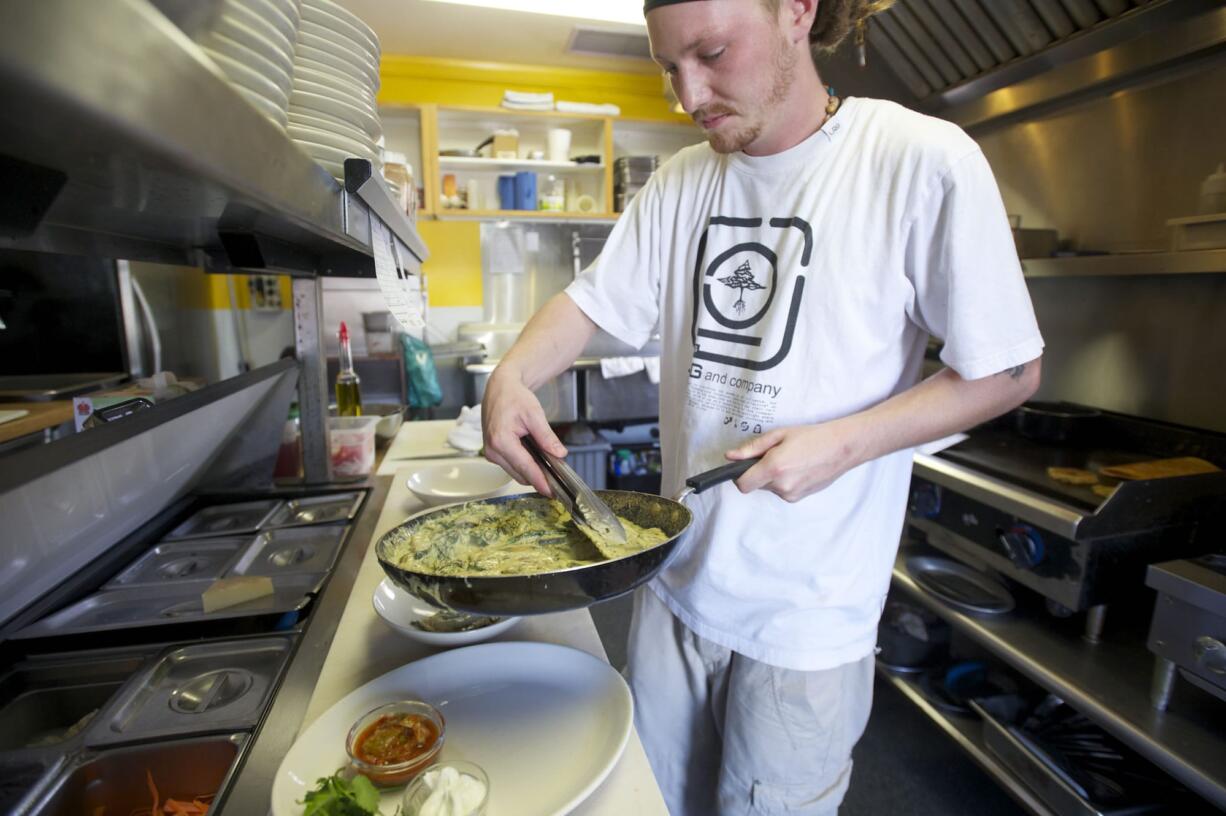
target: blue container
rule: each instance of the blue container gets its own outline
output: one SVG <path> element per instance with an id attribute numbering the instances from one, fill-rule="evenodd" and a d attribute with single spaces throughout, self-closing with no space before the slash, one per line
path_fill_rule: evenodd
<path id="1" fill-rule="evenodd" d="M 535 173 L 527 171 L 522 171 L 515 174 L 515 189 L 516 209 L 523 210 L 537 210 L 537 177 Z"/>
<path id="2" fill-rule="evenodd" d="M 500 204 L 500 208 L 504 210 L 512 210 L 516 209 L 517 200 L 516 197 L 516 177 L 513 175 L 501 175 L 498 179 L 498 191 Z"/>

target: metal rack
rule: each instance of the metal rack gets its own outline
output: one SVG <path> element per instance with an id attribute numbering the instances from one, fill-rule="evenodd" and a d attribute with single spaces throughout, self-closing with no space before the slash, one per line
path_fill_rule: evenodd
<path id="1" fill-rule="evenodd" d="M 144 0 L 80 3 L 73 0 L 46 0 L 33 4 L 9 4 L 0 29 L 0 165 L 7 183 L 0 195 L 0 247 L 198 266 L 211 272 L 274 271 L 294 276 L 295 334 L 301 371 L 300 398 L 306 479 L 312 483 L 327 482 L 326 408 L 319 275 L 374 277 L 373 223 L 385 224 L 408 271 L 416 273 L 428 254 L 412 223 L 396 207 L 387 188 L 367 160 L 348 159 L 344 184 L 339 184 L 230 87 L 225 78 L 171 21 Z"/>
<path id="2" fill-rule="evenodd" d="M 1166 713 L 1152 708 L 1149 695 L 1153 656 L 1146 650 L 1144 640 L 1090 644 L 1075 634 L 1057 630 L 1044 622 L 1016 613 L 998 618 L 974 617 L 954 610 L 918 586 L 908 573 L 900 556 L 893 570 L 892 587 L 948 622 L 955 630 L 1008 663 L 1014 669 L 1063 700 L 1190 789 L 1219 807 L 1226 807 L 1226 768 L 1223 764 L 1222 713 L 1219 702 L 1190 694 L 1176 701 Z"/>

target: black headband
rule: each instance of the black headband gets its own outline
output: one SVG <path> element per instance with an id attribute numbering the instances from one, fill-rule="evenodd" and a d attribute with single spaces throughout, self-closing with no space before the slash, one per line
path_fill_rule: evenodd
<path id="1" fill-rule="evenodd" d="M 684 2 L 690 2 L 694 0 L 645 0 L 643 12 L 645 14 L 658 7 Z"/>

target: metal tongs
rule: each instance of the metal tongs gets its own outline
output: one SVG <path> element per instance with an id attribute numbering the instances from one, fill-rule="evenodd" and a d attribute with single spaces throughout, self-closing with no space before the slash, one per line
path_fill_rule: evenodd
<path id="1" fill-rule="evenodd" d="M 625 555 L 624 549 L 628 542 L 625 530 L 615 514 L 565 461 L 544 451 L 530 435 L 521 438 L 521 442 L 534 458 L 543 471 L 555 498 L 565 506 L 578 528 L 586 535 L 605 558 L 612 559 Z"/>

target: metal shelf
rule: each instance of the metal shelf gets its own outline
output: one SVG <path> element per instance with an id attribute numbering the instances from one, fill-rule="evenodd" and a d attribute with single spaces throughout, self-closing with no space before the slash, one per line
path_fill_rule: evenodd
<path id="1" fill-rule="evenodd" d="M 1108 634 L 1101 643 L 1091 644 L 1080 638 L 1077 630 L 1018 612 L 996 618 L 974 617 L 955 611 L 918 586 L 908 574 L 901 554 L 893 567 L 892 586 L 919 602 L 959 631 L 1076 709 L 1193 791 L 1219 807 L 1226 807 L 1226 706 L 1197 689 L 1182 686 L 1166 713 L 1152 708 L 1149 697 L 1150 679 L 1154 662 L 1141 637 Z"/>
<path id="2" fill-rule="evenodd" d="M 502 170 L 547 171 L 558 173 L 602 173 L 606 167 L 602 164 L 526 159 L 504 159 L 481 157 L 463 157 L 439 156 L 439 167 L 444 169 L 498 171 Z"/>
<path id="3" fill-rule="evenodd" d="M 425 260 L 425 248 L 409 220 L 396 210 L 386 187 L 365 161 L 347 160 L 344 188 L 231 88 L 222 74 L 175 25 L 144 0 L 84 4 L 70 0 L 44 0 L 8 10 L 0 27 L 0 82 L 6 90 L 0 106 L 0 163 L 5 167 L 6 187 L 0 198 L 0 247 L 199 265 L 213 271 L 272 269 L 299 275 L 373 276 L 370 229 L 373 212 L 418 260 Z"/>
<path id="4" fill-rule="evenodd" d="M 982 722 L 978 717 L 949 715 L 943 712 L 930 702 L 916 684 L 908 676 L 892 671 L 877 663 L 876 668 L 878 676 L 892 685 L 949 737 L 986 773 L 1002 786 L 1011 797 L 1034 816 L 1056 816 L 1032 792 L 992 755 L 985 745 L 982 734 Z"/>
<path id="5" fill-rule="evenodd" d="M 1025 278 L 1082 277 L 1117 277 L 1163 275 L 1226 274 L 1226 249 L 1173 252 L 1136 253 L 1025 259 L 1021 261 Z"/>

